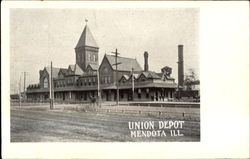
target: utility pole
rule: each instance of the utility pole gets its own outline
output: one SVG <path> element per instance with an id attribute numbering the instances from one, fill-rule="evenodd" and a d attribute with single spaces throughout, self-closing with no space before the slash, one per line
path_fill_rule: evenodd
<path id="1" fill-rule="evenodd" d="M 19 86 L 19 105 L 21 108 L 21 77 L 20 75 Z"/>
<path id="2" fill-rule="evenodd" d="M 51 60 L 51 64 L 50 77 L 50 83 L 49 81 L 50 85 L 50 109 L 54 109 L 54 100 L 53 102 L 54 98 L 53 83 L 53 78 L 52 73 L 53 75 L 53 71 L 52 67 L 53 69 L 52 65 L 52 61 Z"/>
<path id="3" fill-rule="evenodd" d="M 97 79 L 98 89 L 97 87 L 98 91 L 97 94 L 98 92 L 98 106 L 101 107 L 101 103 L 99 102 L 101 102 L 101 98 L 100 87 L 100 81 L 99 77 L 100 79 L 99 74 L 99 68 L 98 66 L 97 73 Z"/>
<path id="4" fill-rule="evenodd" d="M 23 89 L 24 95 L 24 99 L 26 99 L 26 78 L 27 72 L 26 71 L 22 72 L 24 73 L 24 82 Z"/>
<path id="5" fill-rule="evenodd" d="M 132 84 L 132 102 L 134 99 L 134 68 L 132 68 L 132 78 L 131 76 Z"/>
<path id="6" fill-rule="evenodd" d="M 116 55 L 114 55 L 115 57 L 115 64 L 112 64 L 116 66 L 116 89 L 117 87 L 116 96 L 116 103 L 118 107 L 119 103 L 119 95 L 118 80 L 118 65 L 122 63 L 118 63 L 117 60 L 119 54 L 117 50 L 117 48 L 115 52 L 111 52 Z"/>

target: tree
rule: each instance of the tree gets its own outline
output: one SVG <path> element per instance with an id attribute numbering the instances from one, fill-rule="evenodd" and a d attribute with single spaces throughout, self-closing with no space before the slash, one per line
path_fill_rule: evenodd
<path id="1" fill-rule="evenodd" d="M 194 84 L 199 84 L 200 81 L 197 79 L 197 76 L 194 70 L 195 69 L 189 69 L 188 73 L 189 71 L 189 73 L 185 75 L 184 84 L 185 85 L 187 90 L 192 90 L 193 89 L 192 86 L 196 85 Z"/>

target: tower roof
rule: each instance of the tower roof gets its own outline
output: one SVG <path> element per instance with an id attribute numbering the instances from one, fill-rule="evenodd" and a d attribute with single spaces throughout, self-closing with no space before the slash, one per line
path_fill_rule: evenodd
<path id="1" fill-rule="evenodd" d="M 85 46 L 95 47 L 98 48 L 98 46 L 88 26 L 86 25 L 83 31 L 77 44 L 75 48 L 77 48 Z"/>

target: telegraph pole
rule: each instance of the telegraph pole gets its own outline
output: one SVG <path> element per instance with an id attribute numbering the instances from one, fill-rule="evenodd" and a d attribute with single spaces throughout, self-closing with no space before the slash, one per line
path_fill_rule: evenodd
<path id="1" fill-rule="evenodd" d="M 99 68 L 98 66 L 97 73 L 97 79 L 98 89 L 97 87 L 98 91 L 97 94 L 98 92 L 98 106 L 101 107 L 101 102 L 100 104 L 101 100 L 101 96 L 100 89 L 100 85 L 99 72 Z"/>
<path id="2" fill-rule="evenodd" d="M 134 74 L 133 76 L 134 72 L 134 68 L 132 68 L 132 78 L 131 76 L 132 80 L 131 78 L 132 82 L 132 102 L 134 99 Z"/>
<path id="3" fill-rule="evenodd" d="M 19 88 L 19 105 L 21 108 L 21 77 L 20 75 Z"/>
<path id="4" fill-rule="evenodd" d="M 51 63 L 51 69 L 50 73 L 51 71 L 50 76 L 50 109 L 54 109 L 54 98 L 53 83 L 53 78 L 52 73 L 53 75 L 53 71 L 52 67 L 53 69 L 52 64 L 52 60 Z"/>
<path id="5" fill-rule="evenodd" d="M 118 55 L 121 53 L 118 53 L 117 48 L 115 52 L 111 52 L 116 55 L 114 55 L 115 57 L 115 64 L 112 64 L 116 66 L 116 91 L 117 89 L 116 94 L 116 103 L 118 107 L 119 103 L 119 95 L 118 80 L 118 65 L 122 63 L 118 63 L 117 61 Z"/>
<path id="6" fill-rule="evenodd" d="M 23 90 L 24 93 L 24 99 L 26 99 L 26 78 L 27 72 L 26 71 L 22 72 L 24 73 L 24 86 L 23 84 L 24 89 L 23 87 L 24 91 Z"/>

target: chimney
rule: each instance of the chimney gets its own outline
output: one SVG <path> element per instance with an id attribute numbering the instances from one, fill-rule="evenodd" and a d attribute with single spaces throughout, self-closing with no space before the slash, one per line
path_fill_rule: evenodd
<path id="1" fill-rule="evenodd" d="M 184 72 L 183 57 L 183 45 L 178 45 L 178 86 L 183 87 L 184 85 Z"/>
<path id="2" fill-rule="evenodd" d="M 144 53 L 144 71 L 148 71 L 149 68 L 148 63 L 148 52 L 146 50 Z"/>

